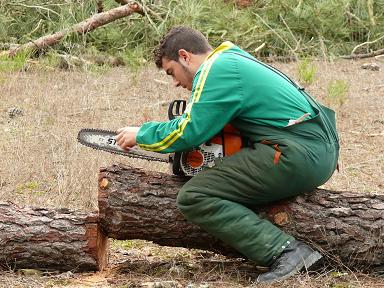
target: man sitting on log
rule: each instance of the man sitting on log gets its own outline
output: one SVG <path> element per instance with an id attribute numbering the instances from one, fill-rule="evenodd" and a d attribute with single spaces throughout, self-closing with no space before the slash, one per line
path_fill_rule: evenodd
<path id="1" fill-rule="evenodd" d="M 267 220 L 261 218 L 252 211 L 252 207 L 296 196 L 303 193 L 312 191 L 330 178 L 337 165 L 339 146 L 333 111 L 319 104 L 281 72 L 257 60 L 249 54 L 230 42 L 225 42 L 215 49 L 210 46 L 207 40 L 199 31 L 183 26 L 178 26 L 170 30 L 162 39 L 155 52 L 156 65 L 173 78 L 174 84 L 190 90 L 191 94 L 186 110 L 181 117 L 165 122 L 148 122 L 139 127 L 125 127 L 118 130 L 118 143 L 124 150 L 137 144 L 143 149 L 165 153 L 185 151 L 198 146 L 216 135 L 229 123 L 239 130 L 249 144 L 233 155 L 216 161 L 214 167 L 207 168 L 190 179 L 178 194 L 177 205 L 186 218 L 228 244 L 259 265 L 270 266 L 269 272 L 259 275 L 257 281 L 269 283 L 285 279 L 303 269 L 307 269 L 322 257 L 320 253 L 282 231 Z"/>

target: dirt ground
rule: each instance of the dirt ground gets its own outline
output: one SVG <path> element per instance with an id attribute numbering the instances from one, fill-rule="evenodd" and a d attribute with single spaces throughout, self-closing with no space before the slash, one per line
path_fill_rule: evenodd
<path id="1" fill-rule="evenodd" d="M 2 134 L 0 168 L 0 201 L 11 201 L 18 204 L 51 207 L 67 207 L 88 210 L 97 209 L 97 175 L 99 167 L 120 163 L 166 172 L 169 168 L 164 164 L 151 164 L 146 161 L 129 159 L 83 147 L 76 142 L 77 131 L 84 127 L 114 129 L 129 125 L 137 125 L 148 120 L 166 120 L 167 103 L 173 99 L 188 98 L 188 93 L 172 86 L 170 80 L 161 72 L 151 66 L 133 73 L 126 68 L 103 69 L 95 71 L 62 71 L 32 67 L 25 72 L 0 74 L 0 130 Z M 384 279 L 377 275 L 365 275 L 345 269 L 338 271 L 329 266 L 313 274 L 303 274 L 279 284 L 267 286 L 253 284 L 256 268 L 247 261 L 229 259 L 202 251 L 161 247 L 145 241 L 113 241 L 111 247 L 110 264 L 106 271 L 94 273 L 48 273 L 32 270 L 9 270 L 0 273 L 0 287 L 183 287 L 196 288 L 219 287 L 384 287 Z M 367 193 L 384 193 L 384 74 L 384 63 L 374 59 L 360 60 L 339 60 L 332 62 L 315 61 L 316 71 L 313 83 L 305 86 L 307 90 L 322 103 L 329 105 L 337 111 L 337 121 L 341 142 L 340 169 L 322 188 Z M 348 91 L 342 105 L 338 100 L 327 97 L 328 85 L 335 80 L 345 81 Z M 298 63 L 271 63 L 297 81 Z M 362 69 L 362 64 L 375 62 L 381 70 Z"/>

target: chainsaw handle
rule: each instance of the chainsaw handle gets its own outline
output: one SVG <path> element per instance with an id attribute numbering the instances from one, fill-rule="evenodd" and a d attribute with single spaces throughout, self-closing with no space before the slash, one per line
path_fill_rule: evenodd
<path id="1" fill-rule="evenodd" d="M 187 101 L 178 99 L 179 100 L 175 100 L 170 103 L 168 109 L 168 119 L 171 120 L 181 116 L 184 112 L 186 108 L 186 102 Z"/>

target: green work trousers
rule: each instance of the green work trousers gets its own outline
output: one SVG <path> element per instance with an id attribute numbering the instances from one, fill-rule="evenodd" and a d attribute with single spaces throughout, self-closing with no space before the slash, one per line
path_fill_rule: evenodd
<path id="1" fill-rule="evenodd" d="M 214 167 L 206 169 L 190 179 L 182 188 L 178 195 L 177 201 L 178 207 L 182 213 L 189 221 L 198 225 L 212 235 L 222 240 L 259 265 L 270 266 L 284 249 L 294 238 L 279 229 L 266 219 L 261 218 L 251 209 L 253 207 L 296 196 L 303 193 L 312 191 L 330 178 L 336 167 L 339 147 L 338 140 L 328 136 L 330 127 L 322 123 L 322 117 L 318 116 L 310 120 L 282 129 L 263 127 L 257 127 L 252 147 L 242 149 L 234 155 L 218 160 Z"/>

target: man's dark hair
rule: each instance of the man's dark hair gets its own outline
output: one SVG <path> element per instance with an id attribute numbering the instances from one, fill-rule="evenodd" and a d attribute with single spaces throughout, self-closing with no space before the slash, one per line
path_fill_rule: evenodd
<path id="1" fill-rule="evenodd" d="M 178 62 L 179 58 L 178 52 L 180 49 L 184 49 L 189 52 L 195 54 L 204 54 L 212 49 L 207 40 L 202 33 L 189 27 L 183 26 L 177 26 L 169 30 L 167 34 L 163 36 L 158 46 L 154 51 L 154 57 L 155 63 L 158 68 L 162 68 L 162 59 L 165 58 L 176 61 Z"/>

